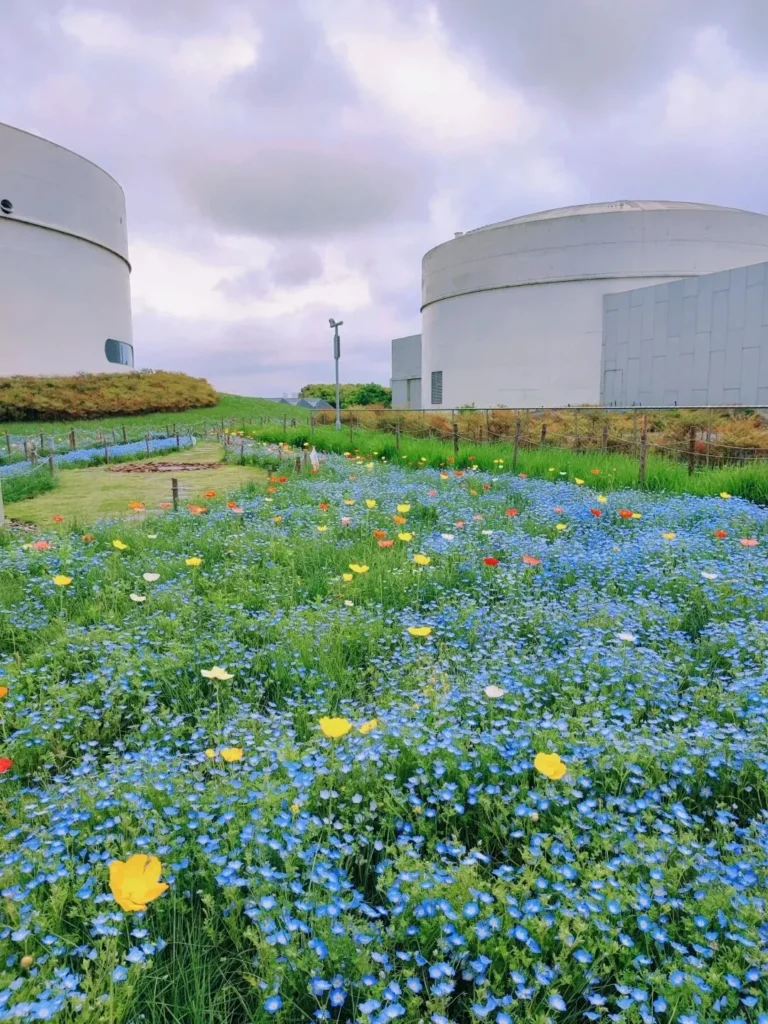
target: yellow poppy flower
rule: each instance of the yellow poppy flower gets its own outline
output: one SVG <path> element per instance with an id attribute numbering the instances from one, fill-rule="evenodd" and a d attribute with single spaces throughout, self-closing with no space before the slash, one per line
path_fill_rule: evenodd
<path id="1" fill-rule="evenodd" d="M 672 532 L 665 532 L 663 535 L 663 539 L 670 541 L 670 540 L 674 540 L 676 537 L 676 533 Z"/>
<path id="2" fill-rule="evenodd" d="M 123 551 L 128 549 L 128 545 L 120 540 L 113 540 L 112 546 L 118 550 Z"/>
<path id="3" fill-rule="evenodd" d="M 398 534 L 398 539 L 404 542 L 410 542 L 413 538 L 413 534 L 409 532 L 403 532 Z"/>
<path id="4" fill-rule="evenodd" d="M 365 503 L 368 509 L 372 509 L 376 508 L 377 504 L 376 500 L 372 499 L 367 499 L 366 498 Z"/>
<path id="5" fill-rule="evenodd" d="M 446 472 L 441 472 L 440 477 L 441 480 L 445 480 L 449 479 L 449 474 L 445 473 Z"/>
<path id="6" fill-rule="evenodd" d="M 608 500 L 607 496 L 603 495 L 598 495 L 596 500 L 600 503 L 606 503 Z"/>
<path id="7" fill-rule="evenodd" d="M 345 499 L 344 502 L 345 505 L 352 506 L 356 504 L 356 501 L 353 499 Z"/>
<path id="8" fill-rule="evenodd" d="M 426 626 L 412 626 L 408 628 L 408 633 L 414 637 L 427 637 L 431 635 L 432 631 L 432 627 Z"/>
<path id="9" fill-rule="evenodd" d="M 541 752 L 536 754 L 534 761 L 534 768 L 551 780 L 559 780 L 566 774 L 567 770 L 566 765 L 556 753 L 543 753 Z"/>
<path id="10" fill-rule="evenodd" d="M 722 499 L 727 500 L 731 498 L 731 494 L 725 491 L 719 493 L 721 494 L 719 495 Z"/>
<path id="11" fill-rule="evenodd" d="M 53 582 L 56 586 L 63 587 L 70 585 L 72 582 L 72 578 L 62 574 L 60 574 L 53 577 Z"/>
<path id="12" fill-rule="evenodd" d="M 316 529 L 317 529 L 318 532 L 324 532 L 328 529 L 327 525 L 317 525 Z"/>
<path id="13" fill-rule="evenodd" d="M 223 681 L 229 680 L 233 678 L 233 675 L 229 673 L 224 669 L 218 666 L 214 666 L 210 669 L 205 669 L 201 670 L 201 674 L 204 678 L 212 680 Z"/>
<path id="14" fill-rule="evenodd" d="M 209 748 L 205 750 L 205 754 L 206 758 L 210 759 L 214 759 L 216 755 L 215 749 Z"/>
<path id="15" fill-rule="evenodd" d="M 584 484 L 584 480 L 576 477 L 574 477 L 574 480 L 576 484 L 580 486 Z"/>
<path id="16" fill-rule="evenodd" d="M 369 572 L 369 567 L 366 565 L 353 563 L 348 566 L 353 573 L 362 574 Z"/>
<path id="17" fill-rule="evenodd" d="M 639 519 L 642 518 L 642 514 L 638 512 L 633 512 L 631 518 L 635 519 Z"/>
<path id="18" fill-rule="evenodd" d="M 334 739 L 343 737 L 351 730 L 352 724 L 345 718 L 324 716 L 319 719 L 319 725 L 324 735 L 328 738 Z"/>
<path id="19" fill-rule="evenodd" d="M 278 524 L 283 521 L 282 520 L 282 516 L 277 516 L 273 517 L 273 521 L 277 524 Z"/>
<path id="20" fill-rule="evenodd" d="M 429 557 L 423 554 L 415 554 L 413 557 L 413 561 L 417 564 L 422 566 L 426 566 L 430 564 L 431 560 Z"/>
<path id="21" fill-rule="evenodd" d="M 397 512 L 401 514 L 405 514 L 409 512 L 411 508 L 410 504 L 406 503 L 397 505 Z"/>
<path id="22" fill-rule="evenodd" d="M 342 575 L 342 579 L 346 582 L 350 582 L 353 578 L 353 574 L 351 573 L 343 573 Z"/>
<path id="23" fill-rule="evenodd" d="M 111 862 L 109 868 L 111 893 L 121 909 L 127 912 L 144 912 L 147 908 L 147 904 L 157 898 L 168 889 L 168 884 L 159 882 L 162 866 L 160 859 L 142 854 L 134 854 L 125 862 L 117 860 Z"/>
<path id="24" fill-rule="evenodd" d="M 362 735 L 366 735 L 376 729 L 378 725 L 377 719 L 374 718 L 364 723 L 359 727 L 359 731 Z"/>
<path id="25" fill-rule="evenodd" d="M 203 560 L 199 557 L 195 556 L 186 559 L 185 564 L 189 566 L 196 567 L 201 565 Z"/>
<path id="26" fill-rule="evenodd" d="M 568 525 L 563 523 L 560 523 L 556 524 L 556 530 L 560 531 L 564 531 L 568 529 Z"/>
<path id="27" fill-rule="evenodd" d="M 228 763 L 232 763 L 242 759 L 244 752 L 243 748 L 232 747 L 230 748 L 223 748 L 220 752 L 222 758 Z"/>

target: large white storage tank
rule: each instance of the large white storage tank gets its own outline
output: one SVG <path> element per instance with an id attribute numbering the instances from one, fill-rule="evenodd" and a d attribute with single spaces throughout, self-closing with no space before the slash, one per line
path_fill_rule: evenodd
<path id="1" fill-rule="evenodd" d="M 768 216 L 695 202 L 625 201 L 559 209 L 530 215 L 469 231 L 429 251 L 423 258 L 422 297 L 422 399 L 424 408 L 452 408 L 471 403 L 479 408 L 556 406 L 599 403 L 603 295 L 682 278 L 768 261 Z"/>
<path id="2" fill-rule="evenodd" d="M 0 377 L 18 374 L 51 375 L 128 370 L 133 366 L 132 332 L 125 199 L 122 189 L 112 177 L 91 162 L 62 147 L 21 130 L 0 123 Z"/>

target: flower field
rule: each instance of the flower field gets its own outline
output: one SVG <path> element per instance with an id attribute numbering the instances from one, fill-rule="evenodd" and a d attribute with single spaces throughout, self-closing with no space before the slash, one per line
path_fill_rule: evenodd
<path id="1" fill-rule="evenodd" d="M 553 1022 L 768 1023 L 768 512 L 739 498 L 599 491 L 588 483 L 538 481 L 475 471 L 408 470 L 330 455 L 317 476 L 271 478 L 264 494 L 211 496 L 207 507 L 103 523 L 84 538 L 60 522 L 34 540 L 7 536 L 0 541 L 0 864 L 0 1021 L 75 1020 L 91 1024 L 240 1024 L 246 1022 Z"/>

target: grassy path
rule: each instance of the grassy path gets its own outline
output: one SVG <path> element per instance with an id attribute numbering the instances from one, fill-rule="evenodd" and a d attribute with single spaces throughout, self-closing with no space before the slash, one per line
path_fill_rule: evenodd
<path id="1" fill-rule="evenodd" d="M 206 490 L 215 490 L 219 496 L 251 482 L 261 483 L 265 472 L 256 468 L 220 464 L 221 448 L 215 444 L 198 444 L 194 450 L 181 451 L 178 461 L 210 464 L 210 469 L 184 473 L 127 473 L 111 472 L 104 466 L 60 471 L 58 489 L 29 500 L 6 504 L 6 517 L 44 525 L 51 523 L 53 516 L 60 515 L 71 525 L 73 521 L 90 524 L 101 517 L 129 512 L 129 501 L 142 502 L 149 509 L 157 509 L 160 502 L 171 500 L 171 478 L 175 475 L 180 479 L 182 500 L 201 499 Z M 167 453 L 153 459 L 143 460 L 142 464 L 175 461 L 175 453 Z"/>

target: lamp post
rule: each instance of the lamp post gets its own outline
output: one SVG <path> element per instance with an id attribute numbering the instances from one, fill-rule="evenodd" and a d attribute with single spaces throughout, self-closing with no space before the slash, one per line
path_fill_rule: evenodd
<path id="1" fill-rule="evenodd" d="M 335 371 L 336 409 L 336 420 L 335 424 L 336 430 L 341 430 L 340 405 L 339 365 L 340 353 L 340 341 L 338 328 L 343 325 L 343 321 L 336 321 L 330 317 L 329 322 L 330 327 L 334 330 L 334 349 Z"/>

